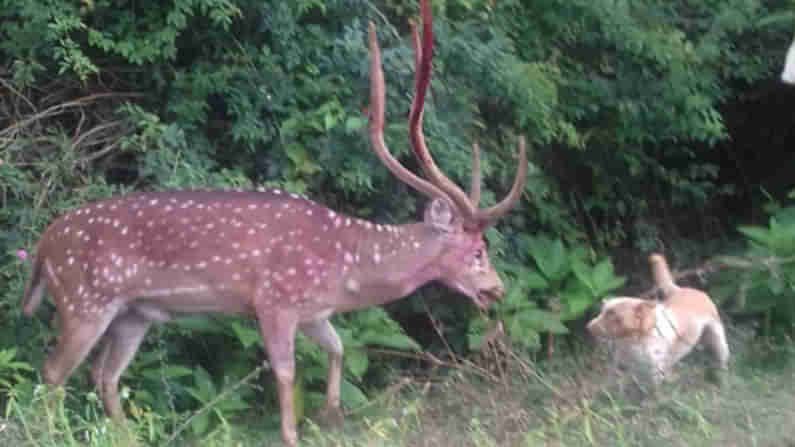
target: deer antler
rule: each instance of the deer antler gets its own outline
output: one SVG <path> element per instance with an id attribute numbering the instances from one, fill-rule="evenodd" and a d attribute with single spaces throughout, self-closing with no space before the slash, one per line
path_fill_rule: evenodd
<path id="1" fill-rule="evenodd" d="M 476 220 L 482 227 L 486 227 L 492 224 L 510 210 L 520 198 L 526 182 L 527 172 L 527 164 L 525 142 L 524 136 L 520 136 L 518 145 L 519 147 L 519 163 L 513 185 L 507 196 L 500 202 L 490 207 L 478 210 Z"/>
<path id="2" fill-rule="evenodd" d="M 401 180 L 428 196 L 444 198 L 456 206 L 468 227 L 484 228 L 492 224 L 514 206 L 520 198 L 526 181 L 527 163 L 524 137 L 519 138 L 519 161 L 514 182 L 510 192 L 502 201 L 490 207 L 483 209 L 478 208 L 481 179 L 479 146 L 473 143 L 472 172 L 472 183 L 469 196 L 443 173 L 435 163 L 425 143 L 422 122 L 425 99 L 432 68 L 433 39 L 431 9 L 427 0 L 422 0 L 421 5 L 421 12 L 423 19 L 422 43 L 415 24 L 411 23 L 412 35 L 415 51 L 415 96 L 413 100 L 409 119 L 410 137 L 413 150 L 428 180 L 420 178 L 407 169 L 391 155 L 383 139 L 385 84 L 374 24 L 370 22 L 368 34 L 371 57 L 371 89 L 370 128 L 371 140 L 377 155 L 387 167 Z"/>
<path id="3" fill-rule="evenodd" d="M 449 200 L 448 195 L 431 183 L 417 176 L 407 169 L 397 160 L 392 155 L 385 143 L 383 136 L 385 100 L 385 82 L 380 57 L 380 49 L 377 42 L 375 25 L 370 21 L 368 32 L 369 48 L 371 55 L 371 67 L 370 71 L 371 85 L 371 98 L 369 112 L 369 125 L 371 141 L 378 157 L 387 168 L 401 180 L 418 191 L 430 197 L 437 197 Z"/>
<path id="4" fill-rule="evenodd" d="M 470 193 L 470 200 L 474 207 L 477 207 L 481 196 L 481 182 L 480 159 L 480 151 L 478 143 L 473 141 L 472 156 L 472 171 Z"/>
<path id="5" fill-rule="evenodd" d="M 465 221 L 471 222 L 475 220 L 477 209 L 468 196 L 438 168 L 429 152 L 425 143 L 424 134 L 421 130 L 425 99 L 432 69 L 433 43 L 432 20 L 430 7 L 427 1 L 421 1 L 421 12 L 423 19 L 423 26 L 422 43 L 418 34 L 416 24 L 411 23 L 412 34 L 415 53 L 415 95 L 411 108 L 409 120 L 410 138 L 414 153 L 430 182 L 439 187 L 456 206 L 462 214 Z"/>
<path id="6" fill-rule="evenodd" d="M 415 79 L 415 96 L 413 101 L 409 120 L 410 138 L 414 152 L 430 182 L 441 190 L 457 207 L 466 221 L 471 225 L 483 228 L 490 225 L 511 209 L 520 198 L 526 181 L 527 167 L 525 144 L 523 136 L 519 141 L 519 163 L 511 191 L 500 203 L 482 210 L 478 209 L 481 179 L 479 146 L 473 143 L 472 172 L 472 183 L 469 196 L 445 175 L 441 171 L 435 163 L 426 146 L 422 125 L 425 98 L 431 75 L 433 48 L 432 15 L 428 1 L 422 0 L 421 5 L 421 13 L 423 20 L 423 32 L 421 40 L 415 23 L 411 23 L 412 39 L 414 45 L 416 70 Z"/>
<path id="7" fill-rule="evenodd" d="M 426 146 L 422 126 L 423 112 L 426 92 L 430 79 L 433 44 L 432 17 L 429 2 L 425 0 L 421 1 L 421 12 L 423 19 L 423 33 L 421 45 L 416 27 L 412 22 L 412 32 L 415 49 L 416 74 L 415 83 L 415 95 L 410 116 L 410 138 L 415 154 L 418 158 L 423 169 L 430 181 L 444 191 L 456 205 L 466 220 L 480 227 L 487 227 L 511 209 L 520 198 L 526 181 L 527 167 L 525 144 L 523 136 L 519 141 L 519 163 L 512 189 L 503 201 L 491 207 L 481 210 L 477 208 L 480 194 L 479 149 L 477 145 L 473 145 L 473 160 L 472 189 L 469 197 L 454 183 L 440 171 L 434 162 Z"/>

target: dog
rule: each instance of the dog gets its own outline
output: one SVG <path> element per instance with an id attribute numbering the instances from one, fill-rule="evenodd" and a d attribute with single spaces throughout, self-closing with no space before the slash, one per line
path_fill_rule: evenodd
<path id="1" fill-rule="evenodd" d="M 652 254 L 649 259 L 655 284 L 663 296 L 660 302 L 631 297 L 617 297 L 604 300 L 599 315 L 587 323 L 587 330 L 598 339 L 609 341 L 614 347 L 615 360 L 618 364 L 648 379 L 656 386 L 669 377 L 673 366 L 700 344 L 707 348 L 714 358 L 719 371 L 727 371 L 730 353 L 726 339 L 725 330 L 716 307 L 707 294 L 699 290 L 678 286 L 674 281 L 665 258 L 659 254 Z"/>

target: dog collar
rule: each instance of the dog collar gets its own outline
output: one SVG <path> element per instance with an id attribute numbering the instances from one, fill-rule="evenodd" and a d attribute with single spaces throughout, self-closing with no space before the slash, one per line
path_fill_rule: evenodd
<path id="1" fill-rule="evenodd" d="M 656 332 L 662 337 L 669 340 L 674 339 L 678 336 L 675 317 L 671 311 L 661 304 L 658 304 L 655 308 L 655 318 L 656 322 L 655 327 Z"/>

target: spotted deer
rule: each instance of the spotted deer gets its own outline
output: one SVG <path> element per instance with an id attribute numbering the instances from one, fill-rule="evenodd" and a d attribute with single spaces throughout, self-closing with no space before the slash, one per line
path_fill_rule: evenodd
<path id="1" fill-rule="evenodd" d="M 54 351 L 46 360 L 42 374 L 46 384 L 61 385 L 101 339 L 102 343 L 90 371 L 107 413 L 115 420 L 124 420 L 118 392 L 118 382 L 150 327 L 180 315 L 213 312 L 256 315 L 277 385 L 281 416 L 281 435 L 285 445 L 297 446 L 293 401 L 295 334 L 301 331 L 329 352 L 326 414 L 335 419 L 340 418 L 340 388 L 343 345 L 329 321 L 331 315 L 394 301 L 435 279 L 473 300 L 481 309 L 503 296 L 504 287 L 487 254 L 483 231 L 518 203 L 526 181 L 527 164 L 523 137 L 519 141 L 518 167 L 512 187 L 504 199 L 491 207 L 478 208 L 480 192 L 479 149 L 473 144 L 471 193 L 467 194 L 438 169 L 429 152 L 422 131 L 423 106 L 430 78 L 433 38 L 429 1 L 422 0 L 422 44 L 415 26 L 412 30 L 416 56 L 415 95 L 410 114 L 410 139 L 414 153 L 428 180 L 413 174 L 391 155 L 383 139 L 385 86 L 374 24 L 369 25 L 369 49 L 371 56 L 369 130 L 372 145 L 380 160 L 396 177 L 431 199 L 421 222 L 399 225 L 375 223 L 339 213 L 308 199 L 276 189 L 262 192 L 214 191 L 179 191 L 130 194 L 89 204 L 59 217 L 48 227 L 38 243 L 30 285 L 23 299 L 23 314 L 32 315 L 48 289 L 55 301 L 61 331 Z"/>

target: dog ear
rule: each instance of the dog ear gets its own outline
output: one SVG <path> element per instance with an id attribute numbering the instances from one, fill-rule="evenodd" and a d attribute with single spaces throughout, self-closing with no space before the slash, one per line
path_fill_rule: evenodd
<path id="1" fill-rule="evenodd" d="M 643 301 L 636 306 L 634 310 L 639 332 L 643 334 L 647 333 L 655 327 L 656 323 L 656 316 L 655 311 L 656 303 L 651 301 Z"/>

